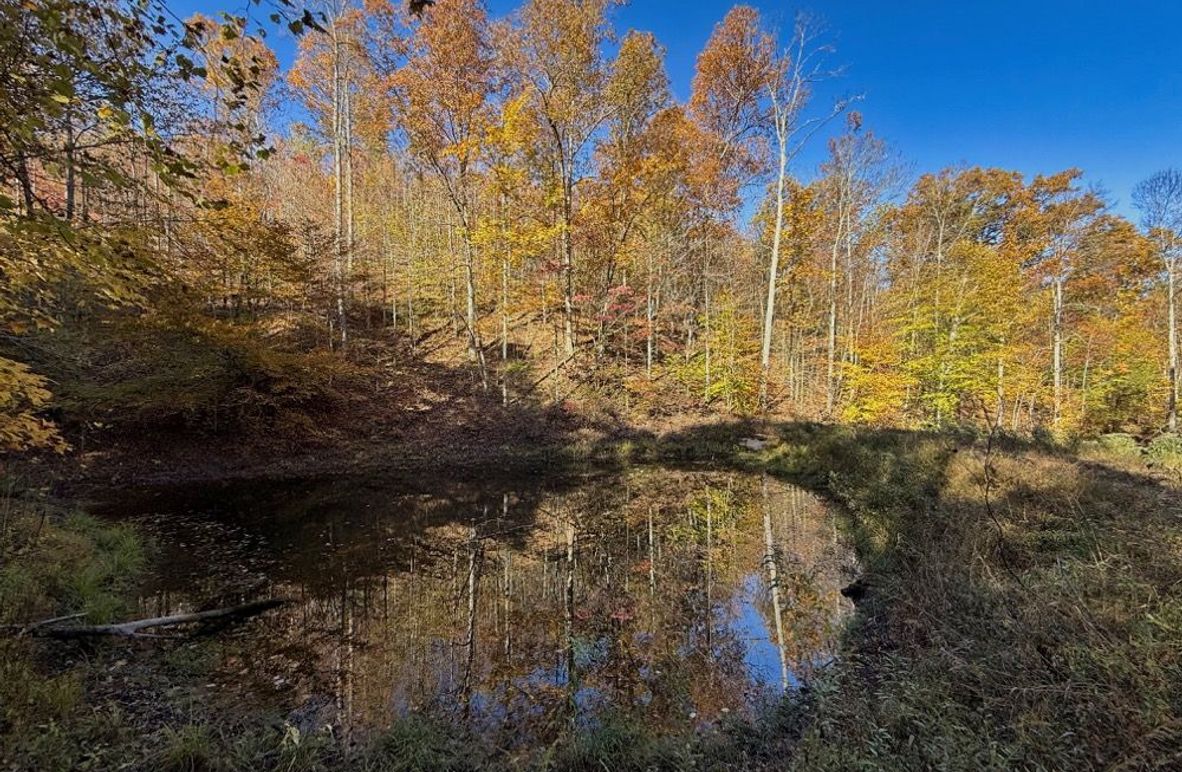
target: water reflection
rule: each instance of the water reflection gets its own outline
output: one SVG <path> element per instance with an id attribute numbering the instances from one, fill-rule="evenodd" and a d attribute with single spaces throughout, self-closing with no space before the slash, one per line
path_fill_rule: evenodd
<path id="1" fill-rule="evenodd" d="M 613 477 L 450 484 L 425 494 L 417 482 L 338 480 L 314 483 L 161 492 L 120 507 L 154 533 L 162 559 L 140 599 L 143 613 L 154 615 L 224 605 L 251 597 L 284 596 L 298 602 L 225 634 L 211 688 L 233 703 L 279 707 L 304 731 L 328 724 L 345 733 L 382 725 L 401 713 L 432 710 L 468 722 L 508 744 L 545 741 L 566 726 L 592 723 L 606 708 L 627 713 L 659 730 L 704 725 L 772 698 L 831 655 L 838 626 L 849 609 L 839 591 L 853 571 L 851 555 L 839 541 L 834 519 L 819 500 L 798 488 L 753 475 L 647 469 Z"/>

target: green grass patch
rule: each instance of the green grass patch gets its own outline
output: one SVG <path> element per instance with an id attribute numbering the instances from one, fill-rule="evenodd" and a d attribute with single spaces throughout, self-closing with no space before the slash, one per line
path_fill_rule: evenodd
<path id="1" fill-rule="evenodd" d="M 145 561 L 142 543 L 131 529 L 60 509 L 34 497 L 23 497 L 10 482 L 1 487 L 8 492 L 0 503 L 4 516 L 0 537 L 0 622 L 9 633 L 0 638 L 0 761 L 20 769 L 102 769 L 101 753 L 129 734 L 117 710 L 85 704 L 86 664 L 63 667 L 54 656 L 59 653 L 32 639 L 12 634 L 22 626 L 54 616 L 80 612 L 88 622 L 106 622 L 128 612 L 128 591 L 138 579 Z"/>

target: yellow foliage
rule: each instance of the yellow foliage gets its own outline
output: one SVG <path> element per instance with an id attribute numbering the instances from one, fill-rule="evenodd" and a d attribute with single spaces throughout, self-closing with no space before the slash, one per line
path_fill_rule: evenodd
<path id="1" fill-rule="evenodd" d="M 902 421 L 908 391 L 912 383 L 902 365 L 904 357 L 896 339 L 880 332 L 864 337 L 860 342 L 855 360 L 844 364 L 842 370 L 845 387 L 850 395 L 842 411 L 843 420 L 870 423 L 890 423 Z"/>
<path id="2" fill-rule="evenodd" d="M 38 416 L 37 412 L 47 407 L 52 395 L 46 388 L 46 379 L 31 372 L 27 366 L 0 356 L 0 453 L 38 448 L 50 448 L 60 452 L 66 450 L 66 445 L 52 423 Z"/>

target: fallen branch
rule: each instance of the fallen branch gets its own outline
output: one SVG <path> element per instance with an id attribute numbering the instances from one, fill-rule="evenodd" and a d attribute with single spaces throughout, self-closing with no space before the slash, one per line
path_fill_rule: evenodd
<path id="1" fill-rule="evenodd" d="M 144 619 L 111 624 L 82 626 L 77 625 L 59 626 L 61 622 L 76 618 L 81 615 L 73 615 L 46 620 L 29 625 L 24 628 L 22 634 L 65 639 L 101 636 L 111 636 L 157 638 L 164 636 L 141 632 L 148 629 L 203 622 L 222 619 L 242 619 L 252 617 L 291 602 L 285 599 L 268 599 L 227 608 L 191 613 Z"/>
<path id="2" fill-rule="evenodd" d="M 71 614 L 55 617 L 23 625 L 4 625 L 3 629 L 13 631 L 18 638 L 29 634 L 39 628 L 57 624 L 83 617 L 85 613 L 75 613 Z"/>

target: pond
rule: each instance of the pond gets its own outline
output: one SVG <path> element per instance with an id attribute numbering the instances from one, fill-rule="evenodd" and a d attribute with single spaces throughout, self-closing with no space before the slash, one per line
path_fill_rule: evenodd
<path id="1" fill-rule="evenodd" d="M 382 727 L 402 715 L 419 711 L 461 722 L 507 747 L 548 741 L 569 726 L 591 725 L 611 710 L 658 732 L 692 729 L 757 711 L 832 658 L 841 625 L 853 608 L 840 592 L 858 571 L 827 504 L 803 490 L 760 475 L 650 468 L 607 475 L 427 481 L 397 478 L 335 479 L 163 489 L 121 497 L 118 516 L 133 520 L 152 537 L 157 558 L 138 600 L 143 616 L 179 613 L 277 596 L 294 601 L 264 616 L 218 632 L 211 669 L 202 672 L 202 689 L 227 708 L 277 710 L 304 733 L 329 725 L 346 736 Z M 183 661 L 184 645 L 169 655 Z"/>

